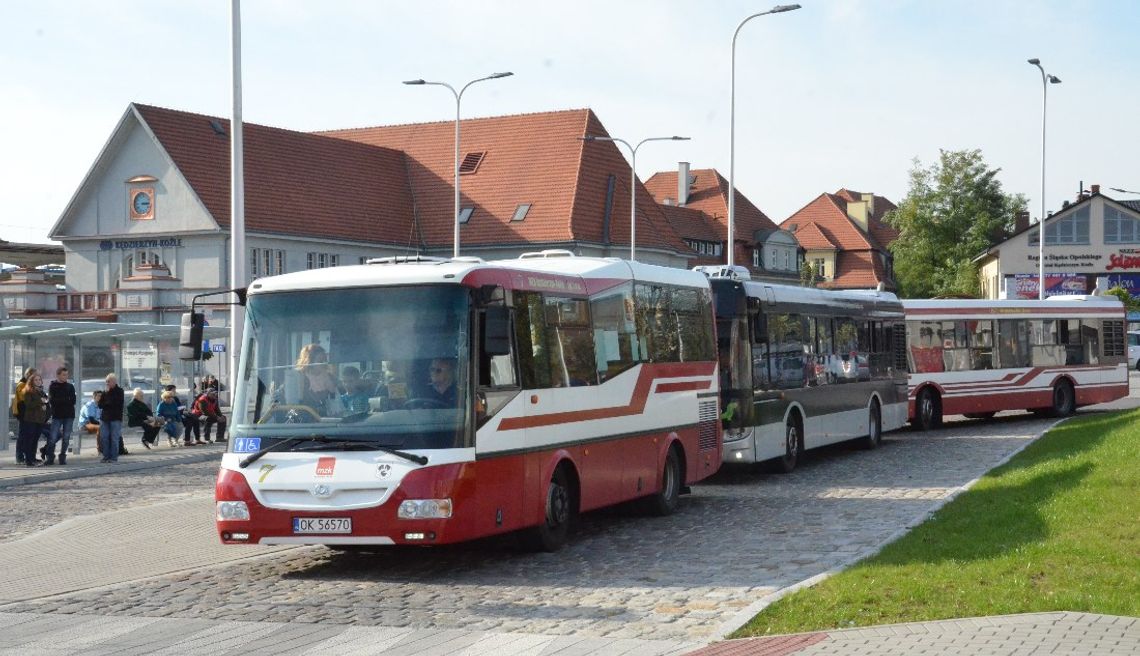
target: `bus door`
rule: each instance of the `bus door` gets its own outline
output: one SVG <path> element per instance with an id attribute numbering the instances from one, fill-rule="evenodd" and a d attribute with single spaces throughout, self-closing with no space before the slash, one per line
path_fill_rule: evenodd
<path id="1" fill-rule="evenodd" d="M 474 339 L 477 357 L 473 358 L 475 371 L 474 418 L 476 431 L 510 405 L 517 406 L 521 390 L 519 382 L 517 352 L 512 324 L 512 312 L 502 305 L 475 309 L 477 332 Z M 481 534 L 523 526 L 525 511 L 522 504 L 525 476 L 523 456 L 507 456 L 485 458 L 479 462 L 475 483 L 475 502 L 478 508 L 477 528 Z M 515 445 L 497 444 L 498 448 L 508 451 Z"/>

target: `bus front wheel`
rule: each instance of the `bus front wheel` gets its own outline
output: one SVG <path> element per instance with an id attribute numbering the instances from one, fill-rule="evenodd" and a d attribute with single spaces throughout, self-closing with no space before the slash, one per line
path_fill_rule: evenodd
<path id="1" fill-rule="evenodd" d="M 558 551 L 566 544 L 575 512 L 574 493 L 564 467 L 557 467 L 549 483 L 545 499 L 544 522 L 525 532 L 523 539 L 524 546 L 530 550 L 552 552 Z"/>
<path id="2" fill-rule="evenodd" d="M 795 469 L 803 452 L 803 438 L 801 428 L 795 416 L 788 418 L 785 430 L 785 454 L 776 461 L 776 470 L 781 473 L 790 473 Z"/>
<path id="3" fill-rule="evenodd" d="M 1064 417 L 1073 413 L 1075 409 L 1075 395 L 1072 385 L 1066 380 L 1061 380 L 1056 383 L 1053 390 L 1053 396 L 1052 415 L 1059 417 Z"/>
<path id="4" fill-rule="evenodd" d="M 932 388 L 926 386 L 919 394 L 916 400 L 915 416 L 911 424 L 919 430 L 925 431 L 938 428 L 942 422 L 942 415 L 940 401 L 937 394 Z"/>

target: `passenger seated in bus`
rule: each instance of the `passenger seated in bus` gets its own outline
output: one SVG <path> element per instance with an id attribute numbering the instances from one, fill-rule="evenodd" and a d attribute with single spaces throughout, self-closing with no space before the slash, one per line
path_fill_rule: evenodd
<path id="1" fill-rule="evenodd" d="M 294 368 L 300 375 L 300 404 L 315 409 L 320 416 L 338 417 L 344 414 L 340 399 L 338 388 L 326 351 L 318 344 L 309 344 L 302 347 Z"/>
<path id="2" fill-rule="evenodd" d="M 354 366 L 346 366 L 342 372 L 342 388 L 341 401 L 347 413 L 354 414 L 369 411 L 369 399 L 372 395 L 373 387 L 369 381 L 363 379 L 359 369 Z"/>

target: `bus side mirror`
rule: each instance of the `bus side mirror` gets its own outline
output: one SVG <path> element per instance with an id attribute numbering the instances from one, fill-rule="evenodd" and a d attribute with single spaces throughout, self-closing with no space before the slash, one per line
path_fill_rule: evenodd
<path id="1" fill-rule="evenodd" d="M 485 316 L 483 336 L 483 352 L 490 357 L 510 354 L 510 317 L 508 308 L 500 306 L 493 306 L 485 309 Z"/>
<path id="2" fill-rule="evenodd" d="M 185 313 L 182 315 L 179 344 L 179 359 L 184 360 L 201 360 L 202 352 L 204 318 L 204 313 Z"/>

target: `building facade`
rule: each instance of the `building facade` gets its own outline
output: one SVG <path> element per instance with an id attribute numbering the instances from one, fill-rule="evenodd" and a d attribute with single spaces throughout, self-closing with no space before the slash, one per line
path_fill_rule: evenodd
<path id="1" fill-rule="evenodd" d="M 1134 297 L 1140 297 L 1140 201 L 1118 201 L 1100 193 L 1099 185 L 1092 185 L 1090 192 L 1084 192 L 1073 202 L 1066 201 L 1061 210 L 1048 216 L 1045 221 L 1044 268 L 1047 295 L 1084 294 L 1119 286 L 1129 290 Z M 1023 227 L 1010 237 L 977 257 L 983 297 L 992 299 L 1015 298 L 1035 299 L 1039 297 L 1039 224 Z"/>
<path id="2" fill-rule="evenodd" d="M 882 289 L 894 292 L 897 288 L 893 273 L 893 259 L 887 247 L 899 234 L 882 220 L 887 214 L 898 207 L 884 196 L 842 189 L 833 194 L 823 193 L 780 224 L 793 234 L 804 250 L 806 261 L 812 265 L 818 287 L 836 289 Z"/>

